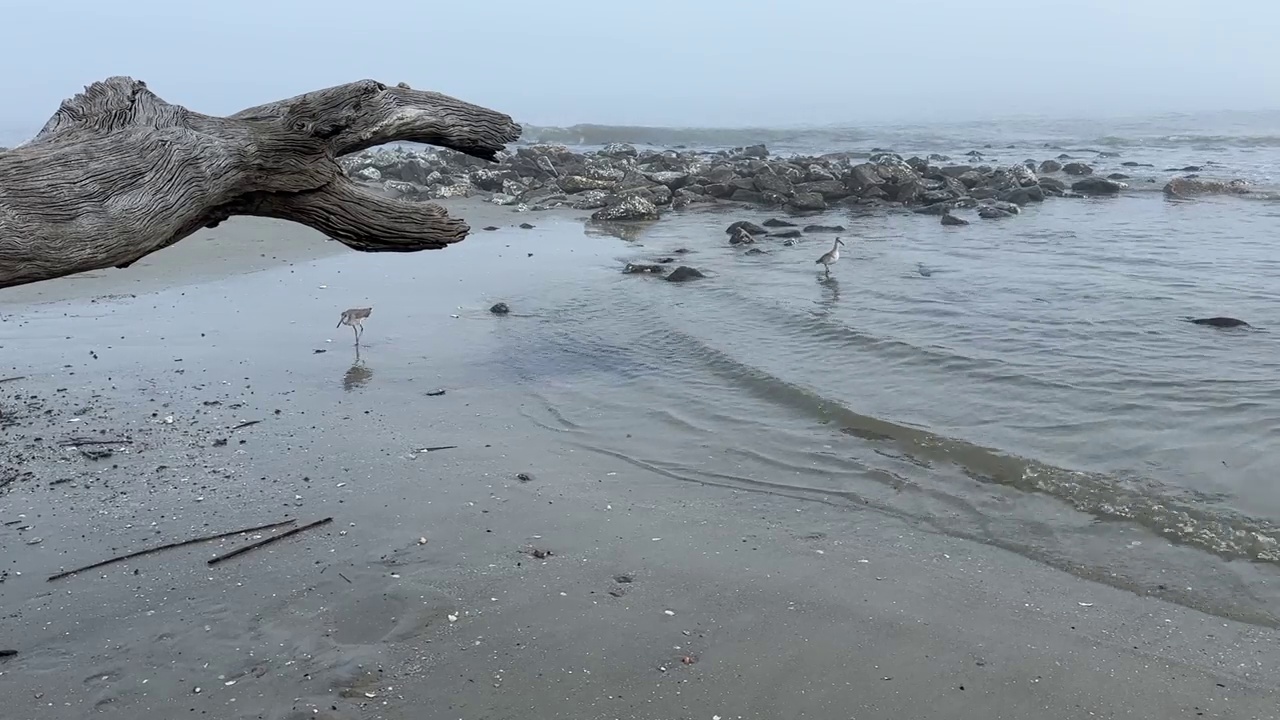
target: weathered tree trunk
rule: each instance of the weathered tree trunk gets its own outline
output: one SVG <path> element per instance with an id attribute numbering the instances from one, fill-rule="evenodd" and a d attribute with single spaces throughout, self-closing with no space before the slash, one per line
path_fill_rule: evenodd
<path id="1" fill-rule="evenodd" d="M 314 228 L 358 251 L 403 252 L 442 248 L 465 238 L 470 228 L 434 204 L 397 202 L 366 193 L 348 179 L 336 161 L 339 156 L 393 141 L 427 142 L 488 160 L 522 132 L 509 116 L 439 94 L 365 80 L 325 89 L 221 117 L 203 115 L 163 101 L 139 82 L 123 76 L 95 83 L 62 105 L 34 140 L 0 154 L 0 289 L 101 268 L 122 267 L 234 215 L 254 215 L 292 220 Z"/>

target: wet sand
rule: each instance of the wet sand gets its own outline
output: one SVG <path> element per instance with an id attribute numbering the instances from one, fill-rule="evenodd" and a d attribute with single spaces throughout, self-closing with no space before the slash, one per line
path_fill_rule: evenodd
<path id="1" fill-rule="evenodd" d="M 989 545 L 931 532 L 913 522 L 815 496 L 793 498 L 686 482 L 571 442 L 575 425 L 503 374 L 506 341 L 586 275 L 616 273 L 622 242 L 583 233 L 573 213 L 518 214 L 478 203 L 454 202 L 476 231 L 455 249 L 407 256 L 360 256 L 295 226 L 236 221 L 214 230 L 223 245 L 187 241 L 156 255 L 152 265 L 0 293 L 0 378 L 24 377 L 0 384 L 0 648 L 19 652 L 0 662 L 0 698 L 7 718 L 155 717 L 282 718 L 690 717 L 769 718 L 1277 717 L 1277 633 L 1084 580 Z M 243 537 L 172 550 L 47 583 L 46 575 L 148 546 L 287 518 L 334 522 L 212 567 L 205 560 L 251 539 Z M 347 328 L 333 328 L 340 309 L 374 306 L 359 359 Z M 511 303 L 513 314 L 497 318 L 486 309 L 497 300 Z M 745 439 L 726 437 L 709 459 Z"/>

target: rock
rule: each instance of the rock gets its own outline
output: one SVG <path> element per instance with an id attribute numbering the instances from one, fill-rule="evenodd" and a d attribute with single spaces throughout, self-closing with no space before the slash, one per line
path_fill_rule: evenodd
<path id="1" fill-rule="evenodd" d="M 1048 159 L 1039 164 L 1039 170 L 1040 174 L 1057 172 L 1063 169 L 1062 164 L 1056 160 Z"/>
<path id="2" fill-rule="evenodd" d="M 884 181 L 880 174 L 876 165 L 869 163 L 863 163 L 851 168 L 845 179 L 846 188 L 854 195 L 863 195 L 869 188 L 881 185 Z"/>
<path id="3" fill-rule="evenodd" d="M 761 197 L 761 203 L 765 205 L 776 207 L 787 203 L 787 196 L 778 192 L 767 190 L 760 193 Z"/>
<path id="4" fill-rule="evenodd" d="M 767 228 L 776 227 L 794 227 L 796 224 L 787 221 L 775 218 L 771 218 L 763 222 L 763 226 Z"/>
<path id="5" fill-rule="evenodd" d="M 966 189 L 972 189 L 982 184 L 985 179 L 982 173 L 976 170 L 970 170 L 956 178 L 963 184 Z"/>
<path id="6" fill-rule="evenodd" d="M 943 166 L 939 171 L 940 174 L 947 177 L 958 178 L 963 175 L 974 170 L 973 166 L 967 165 Z"/>
<path id="7" fill-rule="evenodd" d="M 701 272 L 693 268 L 686 266 L 679 266 L 668 275 L 665 279 L 670 282 L 683 282 L 706 277 Z"/>
<path id="8" fill-rule="evenodd" d="M 794 228 L 790 228 L 770 233 L 769 237 L 779 239 L 798 238 L 802 237 L 801 230 Z"/>
<path id="9" fill-rule="evenodd" d="M 448 185 L 434 187 L 430 189 L 429 195 L 434 199 L 443 199 L 455 197 L 469 197 L 473 195 L 475 189 L 468 183 L 457 183 Z"/>
<path id="10" fill-rule="evenodd" d="M 763 159 L 769 156 L 767 148 L 763 143 L 742 148 L 737 149 L 733 155 L 737 158 L 756 158 Z"/>
<path id="11" fill-rule="evenodd" d="M 624 267 L 622 272 L 625 274 L 650 274 L 663 272 L 665 269 L 661 264 L 639 264 L 627 263 Z"/>
<path id="12" fill-rule="evenodd" d="M 570 197 L 572 204 L 572 208 L 580 210 L 592 210 L 602 208 L 607 206 L 610 194 L 603 190 L 589 190 Z"/>
<path id="13" fill-rule="evenodd" d="M 638 153 L 635 147 L 629 144 L 623 143 L 610 143 L 601 150 L 601 154 L 612 157 L 636 157 Z"/>
<path id="14" fill-rule="evenodd" d="M 951 213 L 944 213 L 941 217 L 941 224 L 945 226 L 959 226 L 968 225 L 969 222 L 963 219 L 950 214 Z"/>
<path id="15" fill-rule="evenodd" d="M 746 251 L 745 255 L 756 255 L 767 254 L 765 250 L 757 247 L 753 247 Z"/>
<path id="16" fill-rule="evenodd" d="M 382 178 L 382 173 L 377 169 L 373 167 L 366 167 L 355 174 L 355 178 L 370 182 L 379 182 Z"/>
<path id="17" fill-rule="evenodd" d="M 833 233 L 846 232 L 846 227 L 839 225 L 834 225 L 830 226 L 826 225 L 819 225 L 816 224 L 803 227 L 803 232 L 808 233 Z"/>
<path id="18" fill-rule="evenodd" d="M 792 196 L 789 202 L 789 206 L 793 209 L 799 211 L 810 211 L 825 210 L 827 206 L 826 202 L 822 195 L 815 193 L 807 193 L 801 192 Z"/>
<path id="19" fill-rule="evenodd" d="M 1107 175 L 1107 179 L 1121 181 L 1130 179 L 1130 176 L 1122 173 L 1112 173 Z"/>
<path id="20" fill-rule="evenodd" d="M 1072 191 L 1088 196 L 1113 195 L 1118 194 L 1125 186 L 1121 183 L 1111 180 L 1094 176 L 1096 177 L 1087 177 L 1073 183 L 1071 187 Z"/>
<path id="21" fill-rule="evenodd" d="M 1012 217 L 1013 214 L 1003 209 L 992 206 L 981 206 L 978 211 L 979 217 L 986 219 L 998 219 Z"/>
<path id="22" fill-rule="evenodd" d="M 1121 163 L 1122 166 L 1127 167 L 1154 167 L 1151 163 L 1141 163 L 1133 161 L 1126 161 Z"/>
<path id="23" fill-rule="evenodd" d="M 758 192 L 739 188 L 735 189 L 730 199 L 734 201 L 752 204 L 762 204 L 764 201 L 764 196 Z"/>
<path id="24" fill-rule="evenodd" d="M 756 175 L 753 179 L 755 189 L 762 193 L 771 191 L 785 197 L 790 195 L 793 191 L 793 189 L 791 181 L 783 177 L 770 173 L 762 173 Z"/>
<path id="25" fill-rule="evenodd" d="M 1019 205 L 1024 205 L 1034 202 L 1040 202 L 1044 201 L 1045 197 L 1043 190 L 1039 185 L 1032 185 L 1027 187 L 1017 187 L 998 193 L 997 197 L 1001 200 Z"/>
<path id="26" fill-rule="evenodd" d="M 1066 186 L 1064 182 L 1055 178 L 1051 178 L 1041 177 L 1038 182 L 1041 188 L 1045 190 L 1052 190 L 1060 193 L 1066 190 Z"/>
<path id="27" fill-rule="evenodd" d="M 729 239 L 729 243 L 732 245 L 747 244 L 752 244 L 756 241 L 754 235 L 740 227 L 730 234 Z"/>
<path id="28" fill-rule="evenodd" d="M 653 202 L 638 195 L 633 195 L 626 197 L 620 198 L 615 204 L 605 207 L 592 214 L 591 219 L 598 222 L 615 222 L 648 221 L 656 220 L 660 217 L 658 210 Z"/>
<path id="29" fill-rule="evenodd" d="M 513 195 L 502 193 L 496 193 L 488 200 L 493 204 L 501 206 L 507 206 L 514 205 L 519 203 L 519 198 Z"/>
<path id="30" fill-rule="evenodd" d="M 749 221 L 737 221 L 731 224 L 725 229 L 725 233 L 731 235 L 743 230 L 753 235 L 765 235 L 769 232 L 766 228 Z"/>
<path id="31" fill-rule="evenodd" d="M 845 198 L 850 194 L 844 183 L 834 179 L 828 179 L 801 183 L 793 187 L 796 193 L 815 193 L 821 195 L 826 201 L 835 201 Z"/>
<path id="32" fill-rule="evenodd" d="M 483 230 L 488 231 L 496 231 L 500 229 L 496 226 L 487 226 L 483 228 Z"/>
<path id="33" fill-rule="evenodd" d="M 490 312 L 497 315 L 504 315 L 510 312 L 509 306 L 504 302 L 499 302 L 490 307 Z"/>
<path id="34" fill-rule="evenodd" d="M 570 194 L 574 194 L 590 190 L 606 190 L 611 189 L 617 184 L 614 182 L 590 178 L 578 175 L 570 175 L 559 179 L 557 183 L 558 187 L 565 192 Z"/>
<path id="35" fill-rule="evenodd" d="M 1246 194 L 1250 192 L 1248 185 L 1242 180 L 1234 180 L 1226 182 L 1196 178 L 1173 178 L 1162 188 L 1165 195 L 1173 197 L 1190 197 L 1200 195 L 1227 194 Z"/>
<path id="36" fill-rule="evenodd" d="M 534 229 L 535 225 L 525 222 L 521 222 L 518 227 L 522 229 Z"/>
<path id="37" fill-rule="evenodd" d="M 727 199 L 731 197 L 736 190 L 732 185 L 715 183 L 704 186 L 704 193 L 714 198 L 723 199 Z"/>
<path id="38" fill-rule="evenodd" d="M 914 213 L 926 215 L 945 215 L 954 207 L 954 203 L 950 201 L 938 202 L 914 209 Z"/>
<path id="39" fill-rule="evenodd" d="M 686 185 L 689 179 L 689 174 L 685 172 L 669 171 L 660 171 L 646 175 L 650 180 L 672 191 L 678 190 Z"/>
<path id="40" fill-rule="evenodd" d="M 1062 166 L 1062 171 L 1070 175 L 1082 176 L 1087 175 L 1092 175 L 1094 171 L 1089 165 L 1077 162 L 1070 162 Z"/>

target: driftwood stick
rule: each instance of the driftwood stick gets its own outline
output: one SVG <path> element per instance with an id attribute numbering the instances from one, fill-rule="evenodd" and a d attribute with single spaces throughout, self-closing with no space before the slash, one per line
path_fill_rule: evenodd
<path id="1" fill-rule="evenodd" d="M 259 526 L 195 538 L 154 547 L 116 557 L 72 570 L 64 572 L 48 577 L 47 581 L 55 581 L 79 573 L 99 568 L 111 564 L 165 550 L 177 548 L 208 541 L 256 531 L 271 529 L 296 522 L 295 518 Z"/>
<path id="2" fill-rule="evenodd" d="M 363 191 L 345 177 L 337 157 L 394 140 L 435 144 L 490 161 L 522 131 L 507 115 L 440 94 L 362 80 L 251 108 L 227 117 L 205 115 L 165 102 L 140 81 L 119 76 L 95 83 L 64 103 L 32 141 L 0 153 L 0 289 L 110 267 L 126 267 L 143 257 L 236 215 L 260 215 L 303 223 L 364 252 L 404 252 L 443 248 L 464 238 L 470 229 L 436 205 L 393 201 Z"/>
<path id="3" fill-rule="evenodd" d="M 332 521 L 332 517 L 327 517 L 320 520 L 282 532 L 276 535 L 249 544 L 221 555 L 216 556 L 207 561 L 207 565 L 213 565 L 235 557 L 250 551 L 293 535 L 328 523 Z"/>
<path id="4" fill-rule="evenodd" d="M 12 376 L 14 377 L 0 378 L 0 384 L 17 381 L 21 380 L 26 379 L 26 376 Z"/>

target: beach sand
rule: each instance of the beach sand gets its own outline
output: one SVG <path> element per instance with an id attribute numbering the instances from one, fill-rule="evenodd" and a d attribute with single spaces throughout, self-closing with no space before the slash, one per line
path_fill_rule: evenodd
<path id="1" fill-rule="evenodd" d="M 568 418 L 510 380 L 502 353 L 547 293 L 569 293 L 582 273 L 616 273 L 623 243 L 584 232 L 575 212 L 515 213 L 474 201 L 450 203 L 475 231 L 457 248 L 406 256 L 356 254 L 297 225 L 239 219 L 181 242 L 132 268 L 0 292 L 0 381 L 0 420 L 0 650 L 0 700 L 7 718 L 771 718 L 1279 718 L 1280 645 L 1274 629 L 1230 621 L 1069 575 L 996 547 L 946 535 L 843 499 L 755 492 L 700 483 L 582 447 L 574 437 L 591 412 Z M 204 561 L 247 540 L 242 537 L 171 550 L 47 583 L 47 575 L 156 544 L 284 519 L 333 522 L 215 566 Z M 373 305 L 359 359 L 348 328 L 333 328 L 342 308 Z M 508 317 L 487 312 L 499 300 L 513 306 Z M 81 449 L 109 449 L 111 456 L 91 459 Z"/>

